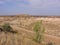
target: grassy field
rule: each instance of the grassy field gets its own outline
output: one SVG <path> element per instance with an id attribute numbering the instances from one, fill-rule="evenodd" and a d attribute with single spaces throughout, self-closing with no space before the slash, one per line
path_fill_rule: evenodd
<path id="1" fill-rule="evenodd" d="M 9 23 L 10 25 L 13 29 L 13 30 L 19 32 L 15 34 L 11 33 L 7 32 L 9 33 L 1 32 L 0 30 L 0 45 L 56 45 L 60 45 L 60 24 L 59 26 L 60 22 L 60 18 L 50 18 L 46 17 L 45 19 L 43 16 L 43 19 L 39 17 L 20 17 L 22 16 L 18 17 L 14 16 L 16 17 L 7 17 L 9 18 L 5 17 L 0 18 L 0 25 L 3 25 L 5 23 Z M 34 38 L 36 34 L 33 30 L 33 28 L 36 22 L 39 21 L 42 20 L 42 26 L 45 27 L 45 31 L 43 35 L 43 38 L 41 43 L 36 43 L 38 42 L 33 41 L 33 37 Z M 46 20 L 46 18 L 47 18 L 47 19 Z M 2 20 L 1 21 L 1 19 L 2 19 Z M 52 43 L 53 43 L 54 44 L 52 44 Z"/>

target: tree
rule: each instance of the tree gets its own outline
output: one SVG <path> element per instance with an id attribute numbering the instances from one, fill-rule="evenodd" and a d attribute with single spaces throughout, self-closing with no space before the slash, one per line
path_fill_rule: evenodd
<path id="1" fill-rule="evenodd" d="M 41 43 L 43 35 L 44 31 L 45 33 L 45 29 L 46 28 L 42 27 L 42 19 L 41 21 L 37 21 L 35 24 L 34 29 L 35 34 L 36 33 L 34 40 L 39 43 Z"/>

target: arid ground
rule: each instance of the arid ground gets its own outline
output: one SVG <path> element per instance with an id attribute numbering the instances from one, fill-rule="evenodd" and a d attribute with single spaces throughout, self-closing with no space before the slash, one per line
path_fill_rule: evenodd
<path id="1" fill-rule="evenodd" d="M 46 16 L 48 17 L 45 17 L 41 16 L 43 17 L 39 16 L 23 16 L 25 15 L 21 16 L 17 15 L 19 16 L 0 16 L 0 25 L 3 25 L 5 23 L 9 23 L 10 25 L 13 29 L 14 30 L 18 32 L 18 33 L 15 34 L 9 33 L 0 32 L 0 45 L 47 45 L 49 43 L 53 43 L 53 45 L 60 45 L 60 17 L 50 17 Z M 38 21 L 39 21 L 42 20 L 42 24 L 45 28 L 45 33 L 44 31 L 42 43 L 38 43 L 32 40 L 35 35 L 35 32 L 33 30 L 34 24 Z"/>

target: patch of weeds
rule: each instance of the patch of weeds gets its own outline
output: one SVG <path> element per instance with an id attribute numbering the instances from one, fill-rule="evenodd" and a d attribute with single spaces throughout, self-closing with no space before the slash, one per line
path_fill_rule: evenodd
<path id="1" fill-rule="evenodd" d="M 9 23 L 4 23 L 4 25 L 2 27 L 2 31 L 6 33 L 8 32 L 12 33 L 16 33 L 18 32 L 14 31 L 13 30 Z"/>
<path id="2" fill-rule="evenodd" d="M 42 20 L 37 22 L 36 23 L 34 27 L 34 31 L 36 34 L 34 37 L 36 38 L 32 39 L 36 42 L 41 43 L 43 36 L 44 31 L 45 33 L 45 28 L 43 27 L 42 29 Z"/>

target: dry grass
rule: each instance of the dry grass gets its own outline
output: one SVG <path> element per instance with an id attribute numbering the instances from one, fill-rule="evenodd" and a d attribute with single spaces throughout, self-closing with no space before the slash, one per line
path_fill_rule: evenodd
<path id="1" fill-rule="evenodd" d="M 35 35 L 33 31 L 33 27 L 38 18 L 38 17 L 35 18 L 35 17 L 31 17 L 29 18 L 29 17 L 8 17 L 9 18 L 5 17 L 6 19 L 5 20 L 4 19 L 1 21 L 0 24 L 3 24 L 4 22 L 7 22 L 10 23 L 11 25 L 13 25 L 12 27 L 13 27 L 14 30 L 16 30 L 18 32 L 17 34 L 7 33 L 6 35 L 4 32 L 0 32 L 0 45 L 46 45 L 46 44 L 51 42 L 54 43 L 54 45 L 60 45 L 60 35 L 59 34 L 60 34 L 60 25 L 57 24 L 60 24 L 60 18 L 58 19 L 59 21 L 56 21 L 54 22 L 53 20 L 50 20 L 50 21 L 48 20 L 47 19 L 45 20 L 45 19 L 42 19 L 43 20 L 43 25 L 45 27 L 46 30 L 43 38 L 42 44 L 40 44 L 33 41 L 32 39 L 33 39 L 34 35 Z M 39 19 L 40 20 L 40 18 Z M 50 22 L 48 23 L 48 22 Z M 19 27 L 17 28 L 17 27 Z M 28 30 L 26 31 L 26 30 Z M 31 31 L 29 32 L 29 31 Z M 4 17 L 3 17 L 4 18 Z M 47 20 L 47 21 L 46 20 Z M 59 22 L 59 23 L 58 22 Z M 32 32 L 31 32 L 32 31 Z M 47 34 L 47 35 L 46 35 Z"/>

